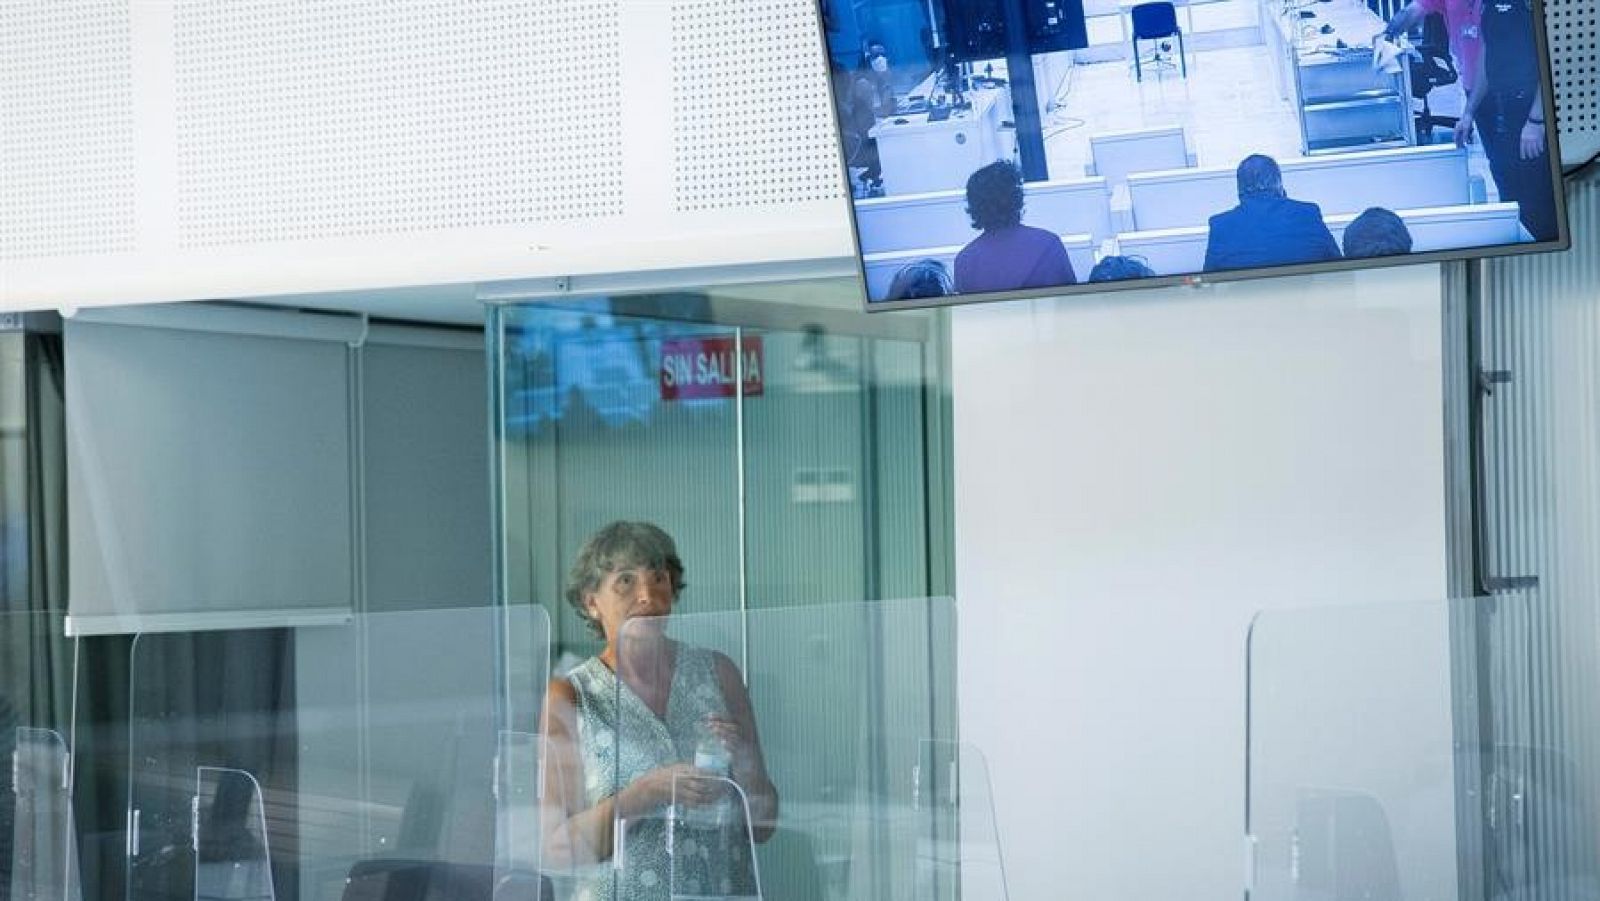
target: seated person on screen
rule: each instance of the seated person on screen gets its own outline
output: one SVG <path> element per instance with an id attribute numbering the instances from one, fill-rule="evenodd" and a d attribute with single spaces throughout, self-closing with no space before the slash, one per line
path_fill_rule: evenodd
<path id="1" fill-rule="evenodd" d="M 1136 279 L 1154 276 L 1156 274 L 1140 257 L 1111 255 L 1103 258 L 1096 263 L 1089 275 L 1088 281 L 1092 283 Z"/>
<path id="2" fill-rule="evenodd" d="M 1272 158 L 1260 154 L 1248 156 L 1239 164 L 1236 175 L 1239 205 L 1228 211 L 1211 217 L 1204 269 L 1209 271 L 1320 262 L 1340 259 L 1340 251 L 1316 204 L 1289 199 L 1284 190 L 1280 168 Z"/>
<path id="3" fill-rule="evenodd" d="M 998 161 L 978 169 L 969 177 L 966 187 L 967 211 L 974 227 L 982 232 L 958 253 L 954 262 L 954 285 L 957 293 L 995 292 L 1076 284 L 1076 279 L 1068 254 L 1059 237 L 1050 231 L 1021 224 L 1024 197 L 1021 173 L 1015 165 L 1007 161 Z"/>
<path id="4" fill-rule="evenodd" d="M 745 808 L 713 774 L 734 781 L 748 798 L 749 835 L 759 842 L 770 837 L 777 819 L 778 796 L 765 768 L 751 702 L 736 665 L 726 655 L 668 637 L 665 624 L 684 586 L 684 567 L 671 536 L 649 522 L 616 522 L 603 527 L 583 545 L 569 575 L 565 598 L 604 643 L 604 650 L 548 685 L 543 730 L 550 747 L 544 773 L 544 859 L 551 870 L 575 867 L 580 879 L 578 897 L 641 901 L 683 896 L 754 896 L 757 888 L 746 833 Z M 627 863 L 614 887 L 612 867 L 589 867 L 612 856 L 614 824 L 624 822 Z M 700 768 L 702 754 L 720 758 L 718 774 Z M 669 861 L 669 817 L 678 860 Z"/>
<path id="5" fill-rule="evenodd" d="M 952 281 L 944 265 L 937 260 L 923 259 L 905 266 L 897 272 L 884 300 L 904 300 L 943 297 L 952 294 Z"/>
<path id="6" fill-rule="evenodd" d="M 1349 259 L 1378 257 L 1411 253 L 1413 244 L 1412 237 L 1403 220 L 1393 212 L 1383 208 L 1373 207 L 1367 209 L 1351 222 L 1344 232 L 1343 243 L 1344 256 Z"/>

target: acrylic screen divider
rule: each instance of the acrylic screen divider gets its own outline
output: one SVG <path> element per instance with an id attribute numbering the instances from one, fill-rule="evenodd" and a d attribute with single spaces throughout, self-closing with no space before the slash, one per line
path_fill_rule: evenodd
<path id="1" fill-rule="evenodd" d="M 518 785 L 533 784 L 541 744 L 536 735 L 548 669 L 549 623 L 541 607 L 444 607 L 357 616 L 346 624 L 226 632 L 143 634 L 135 640 L 131 670 L 128 898 L 214 897 L 235 901 L 288 897 L 319 901 L 409 891 L 488 896 L 502 883 L 538 884 L 539 817 L 516 813 Z"/>
<path id="2" fill-rule="evenodd" d="M 1247 883 L 1253 901 L 1356 897 L 1455 897 L 1458 877 L 1454 730 L 1461 710 L 1452 694 L 1450 604 L 1439 602 L 1353 605 L 1260 612 L 1253 621 L 1247 645 L 1247 850 L 1252 858 Z"/>
<path id="3" fill-rule="evenodd" d="M 2 890 L 11 898 L 44 901 L 82 901 L 82 887 L 73 804 L 74 774 L 73 740 L 74 678 L 79 663 L 80 641 L 64 635 L 60 617 L 36 613 L 0 614 L 0 739 L 5 769 L 0 778 L 0 859 L 7 868 Z"/>
<path id="4" fill-rule="evenodd" d="M 609 669 L 589 671 L 595 689 L 610 692 L 616 751 L 593 764 L 612 766 L 612 786 L 655 801 L 617 823 L 610 878 L 619 897 L 667 884 L 673 898 L 1006 898 L 1005 881 L 986 769 L 980 751 L 959 744 L 955 696 L 955 604 L 948 598 L 781 607 L 627 620 L 617 645 L 618 679 Z M 677 794 L 635 789 L 659 778 L 679 786 Z M 722 784 L 722 790 L 685 791 L 684 783 Z"/>

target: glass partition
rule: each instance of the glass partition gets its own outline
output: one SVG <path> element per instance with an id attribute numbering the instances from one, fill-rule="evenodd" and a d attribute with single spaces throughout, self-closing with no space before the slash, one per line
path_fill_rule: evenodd
<path id="1" fill-rule="evenodd" d="M 544 737 L 534 732 L 506 730 L 500 733 L 498 748 L 495 758 L 494 796 L 496 821 L 495 838 L 495 881 L 497 885 L 512 880 L 519 874 L 538 874 L 542 868 L 542 843 L 540 836 L 541 767 L 545 757 Z"/>
<path id="2" fill-rule="evenodd" d="M 1450 678 L 1450 611 L 1445 604 L 1394 605 L 1265 612 L 1255 617 L 1248 642 L 1248 829 L 1254 843 L 1253 900 L 1455 898 L 1457 872 L 1454 731 L 1456 712 Z"/>
<path id="3" fill-rule="evenodd" d="M 914 898 L 961 898 L 967 901 L 1002 901 L 1008 897 L 1004 863 L 996 822 L 987 762 L 981 751 L 973 745 L 951 741 L 924 739 L 913 775 L 913 808 L 929 815 L 917 817 L 919 830 Z"/>
<path id="4" fill-rule="evenodd" d="M 196 769 L 193 809 L 194 895 L 196 901 L 273 901 L 275 895 L 270 863 L 269 841 L 260 786 L 252 775 L 242 770 L 201 766 Z"/>
<path id="5" fill-rule="evenodd" d="M 698 901 L 702 899 L 758 899 L 763 897 L 751 806 L 745 790 L 731 777 L 705 773 L 674 773 L 667 810 L 666 845 L 670 891 L 672 901 Z M 624 857 L 623 870 L 629 869 Z M 705 761 L 694 761 L 696 767 Z"/>
<path id="6" fill-rule="evenodd" d="M 527 789 L 536 784 L 542 745 L 536 734 L 548 670 L 548 623 L 541 608 L 450 608 L 359 616 L 342 625 L 137 636 L 130 661 L 129 899 L 214 898 L 230 899 L 394 897 L 385 892 L 491 892 L 496 884 L 538 886 L 539 815 L 527 807 Z"/>
<path id="7" fill-rule="evenodd" d="M 953 649 L 955 609 L 948 599 L 812 605 L 738 612 L 624 617 L 611 652 L 584 661 L 569 674 L 574 700 L 570 710 L 551 708 L 552 759 L 569 761 L 568 790 L 583 799 L 567 809 L 567 828 L 588 831 L 593 854 L 574 888 L 598 897 L 673 897 L 850 899 L 1005 898 L 1004 879 L 986 772 L 981 755 L 956 743 Z"/>
<path id="8" fill-rule="evenodd" d="M 1248 645 L 1247 839 L 1252 862 L 1248 884 L 1254 901 L 1473 897 L 1512 898 L 1600 899 L 1595 838 L 1596 796 L 1585 788 L 1565 747 L 1524 747 L 1498 740 L 1483 720 L 1482 682 L 1470 665 L 1473 629 L 1481 627 L 1486 606 L 1515 607 L 1529 599 L 1509 595 L 1438 603 L 1369 605 L 1261 613 L 1254 621 Z M 1538 828 L 1532 824 L 1555 822 L 1560 828 Z"/>
<path id="9" fill-rule="evenodd" d="M 945 330 L 938 316 L 874 317 L 860 312 L 849 280 L 816 280 L 622 296 L 541 298 L 539 303 L 489 305 L 489 328 L 494 375 L 502 592 L 507 601 L 540 603 L 552 612 L 557 658 L 573 664 L 599 649 L 596 635 L 563 600 L 565 574 L 588 536 L 612 520 L 652 520 L 672 535 L 690 571 L 695 612 L 938 594 L 949 590 L 947 433 L 943 377 Z"/>
<path id="10" fill-rule="evenodd" d="M 11 789 L 15 801 L 11 836 L 10 897 L 16 901 L 75 901 L 81 897 L 72 802 L 72 760 L 64 737 L 54 730 L 17 727 L 11 761 Z"/>
<path id="11" fill-rule="evenodd" d="M 78 901 L 82 895 L 76 828 L 73 813 L 74 761 L 72 750 L 72 675 L 76 668 L 79 642 L 64 635 L 58 618 L 39 613 L 0 615 L 0 757 L 6 769 L 0 776 L 0 890 L 16 901 Z"/>

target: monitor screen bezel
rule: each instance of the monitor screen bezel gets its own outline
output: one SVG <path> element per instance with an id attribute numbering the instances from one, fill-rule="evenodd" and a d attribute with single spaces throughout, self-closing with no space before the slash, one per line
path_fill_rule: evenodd
<path id="1" fill-rule="evenodd" d="M 865 262 L 842 135 L 838 93 L 820 0 L 813 0 L 819 50 L 828 87 L 829 115 L 833 125 L 840 183 L 851 233 L 854 270 L 864 311 L 877 312 L 1056 297 L 1067 297 L 1178 286 L 1199 287 L 1207 284 L 1342 272 L 1562 251 L 1571 248 L 1570 224 L 1556 118 L 1554 73 L 1549 50 L 1544 0 L 1528 0 L 1540 26 L 1534 29 L 1541 80 L 1540 96 L 1544 114 L 1547 155 L 1554 192 L 1558 232 L 1554 240 L 1435 250 L 1397 255 L 1172 275 L 1100 282 L 1079 281 L 1073 284 L 999 292 L 985 292 L 906 300 L 872 300 L 868 289 Z"/>

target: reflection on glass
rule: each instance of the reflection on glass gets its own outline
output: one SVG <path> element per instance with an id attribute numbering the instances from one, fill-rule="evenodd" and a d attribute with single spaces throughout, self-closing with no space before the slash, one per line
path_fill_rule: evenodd
<path id="1" fill-rule="evenodd" d="M 206 767 L 196 769 L 194 805 L 194 901 L 273 901 L 275 894 L 268 850 L 268 835 L 260 787 L 252 775 L 242 770 Z"/>
<path id="2" fill-rule="evenodd" d="M 26 408 L 28 384 L 24 334 L 20 332 L 0 332 L 0 602 L 17 605 L 14 609 L 23 609 L 29 595 L 28 551 L 28 487 L 27 444 L 28 428 Z"/>

